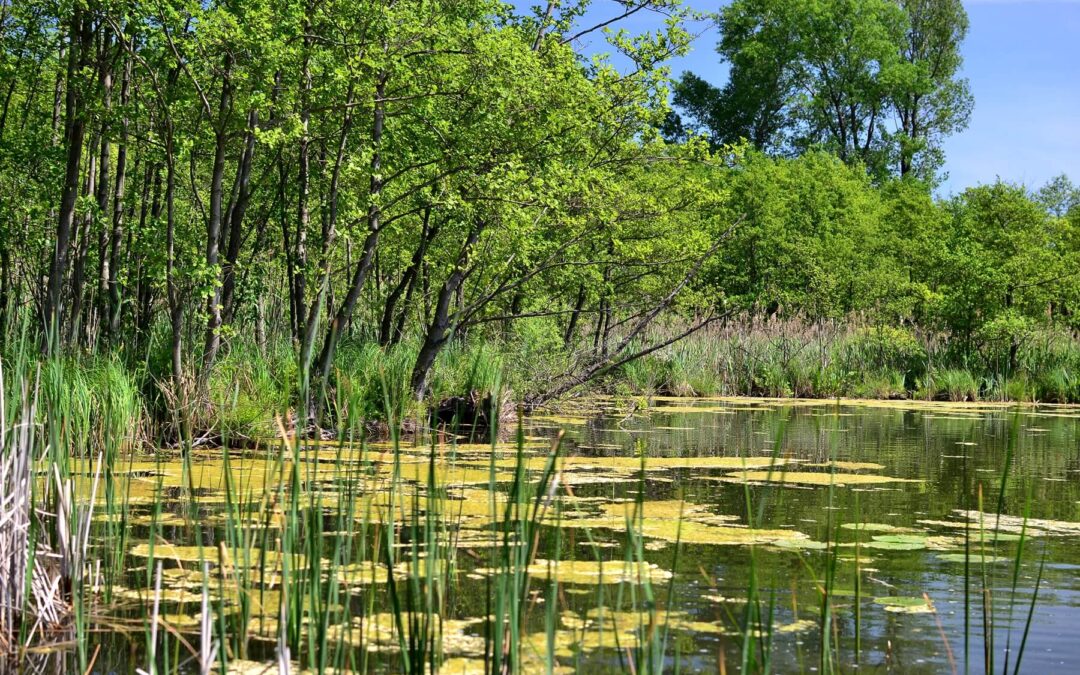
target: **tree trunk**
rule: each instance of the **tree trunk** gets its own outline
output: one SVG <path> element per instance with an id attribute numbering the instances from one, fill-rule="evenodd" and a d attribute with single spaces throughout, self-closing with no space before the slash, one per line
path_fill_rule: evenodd
<path id="1" fill-rule="evenodd" d="M 124 210 L 127 151 L 129 131 L 129 121 L 126 115 L 126 107 L 128 102 L 132 65 L 129 58 L 125 64 L 120 93 L 120 105 L 125 111 L 125 115 L 121 123 L 121 135 L 117 155 L 116 179 L 113 200 L 112 228 L 110 246 L 110 260 L 107 283 L 109 299 L 109 309 L 107 331 L 109 338 L 114 342 L 119 338 L 121 314 L 121 297 L 119 281 L 119 272 L 121 252 L 124 236 Z"/>
<path id="2" fill-rule="evenodd" d="M 103 29 L 98 57 L 99 61 L 99 79 L 102 95 L 104 117 L 101 129 L 101 141 L 99 149 L 98 176 L 95 196 L 97 207 L 97 215 L 101 220 L 98 228 L 98 261 L 96 299 L 88 309 L 89 320 L 88 327 L 92 330 L 99 328 L 100 317 L 107 316 L 106 306 L 108 297 L 109 259 L 108 250 L 109 232 L 104 225 L 108 211 L 110 191 L 111 129 L 111 108 L 113 79 L 110 55 L 111 38 L 108 30 Z"/>
<path id="3" fill-rule="evenodd" d="M 439 290 L 432 320 L 427 330 L 413 369 L 410 383 L 413 394 L 418 400 L 423 399 L 427 392 L 429 375 L 437 357 L 441 350 L 453 335 L 453 322 L 449 313 L 450 304 L 458 295 L 462 287 L 471 250 L 476 243 L 483 228 L 483 224 L 477 224 L 471 229 L 455 266 Z"/>
<path id="4" fill-rule="evenodd" d="M 564 348 L 569 349 L 572 345 L 580 315 L 586 299 L 586 290 L 584 284 L 580 284 L 574 307 L 569 319 L 564 335 Z"/>
<path id="5" fill-rule="evenodd" d="M 207 226 L 205 262 L 208 270 L 216 273 L 219 262 L 219 249 L 223 211 L 224 192 L 223 188 L 226 144 L 227 140 L 227 115 L 231 97 L 231 87 L 228 76 L 231 65 L 231 57 L 226 56 L 224 69 L 226 77 L 222 85 L 215 131 L 215 149 L 210 190 L 210 205 Z M 221 299 L 221 287 L 215 283 L 209 294 L 208 307 L 208 317 L 204 345 L 203 360 L 199 378 L 199 391 L 204 394 L 220 343 L 220 328 L 222 324 Z"/>
<path id="6" fill-rule="evenodd" d="M 347 293 L 340 306 L 325 335 L 314 375 L 324 384 L 329 374 L 341 329 L 349 322 L 362 289 L 372 265 L 379 238 L 381 223 L 381 213 L 377 204 L 382 188 L 380 145 L 382 140 L 385 118 L 385 91 L 387 76 L 384 72 L 377 79 L 374 94 L 374 103 L 371 139 L 373 150 L 370 166 L 371 175 L 369 188 L 370 202 L 367 215 L 368 227 L 368 234 L 364 241 L 362 254 L 356 265 Z"/>
<path id="7" fill-rule="evenodd" d="M 251 197 L 250 176 L 255 143 L 255 132 L 258 125 L 258 111 L 251 110 L 248 117 L 248 130 L 245 140 L 245 146 L 237 169 L 236 186 L 236 196 L 226 220 L 228 224 L 228 232 L 222 286 L 222 302 L 223 324 L 230 324 L 234 321 L 235 305 L 235 290 L 236 282 L 235 267 L 238 260 L 243 236 L 243 223 Z"/>
<path id="8" fill-rule="evenodd" d="M 354 89 L 350 83 L 347 99 L 346 113 L 342 125 L 328 192 L 323 211 L 322 241 L 320 255 L 320 264 L 321 272 L 317 295 L 309 311 L 305 324 L 301 350 L 301 363 L 305 372 L 310 372 L 310 363 L 322 311 L 327 304 L 333 305 L 331 282 L 331 249 L 336 238 L 340 179 L 345 157 L 345 152 L 352 123 L 353 97 Z"/>
<path id="9" fill-rule="evenodd" d="M 172 376 L 176 395 L 183 396 L 182 342 L 182 325 L 183 309 L 180 301 L 176 278 L 175 263 L 176 234 L 175 211 L 175 193 L 176 175 L 174 142 L 171 123 L 167 123 L 166 138 L 166 161 L 167 167 L 166 176 L 165 203 L 167 234 L 166 290 L 169 307 L 170 321 L 170 351 Z M 181 405 L 187 404 L 181 400 Z"/>
<path id="10" fill-rule="evenodd" d="M 311 43 L 309 36 L 304 38 L 304 55 L 301 72 L 300 112 L 301 132 L 298 151 L 297 196 L 297 220 L 294 241 L 294 265 L 292 282 L 294 301 L 296 308 L 297 331 L 302 343 L 306 342 L 307 309 L 306 300 L 307 248 L 307 236 L 310 219 L 308 200 L 310 169 L 310 94 L 312 83 L 309 58 Z M 305 23 L 305 35 L 310 34 L 310 25 Z"/>
<path id="11" fill-rule="evenodd" d="M 411 291 L 430 242 L 434 239 L 438 231 L 438 227 L 433 228 L 429 227 L 431 211 L 431 206 L 424 210 L 420 240 L 415 250 L 409 265 L 398 282 L 388 295 L 385 303 L 380 326 L 379 341 L 381 345 L 386 346 L 396 341 L 395 336 L 398 331 L 394 329 L 395 307 L 403 292 L 411 295 Z"/>
<path id="12" fill-rule="evenodd" d="M 140 349 L 148 341 L 152 319 L 153 283 L 144 260 L 140 257 L 137 265 L 136 284 L 136 329 L 137 343 Z M 148 165 L 144 179 L 142 202 L 139 218 L 139 231 L 144 232 L 148 214 L 154 223 L 160 220 L 162 204 L 161 199 L 162 177 L 160 164 Z M 152 181 L 152 188 L 149 211 L 147 207 L 147 190 L 151 189 L 148 185 Z"/>
<path id="13" fill-rule="evenodd" d="M 66 80 L 65 121 L 66 164 L 55 238 L 55 246 L 50 264 L 47 291 L 43 314 L 43 328 L 46 334 L 45 346 L 50 349 L 58 347 L 59 324 L 62 313 L 62 288 L 67 269 L 68 258 L 74 224 L 75 207 L 79 189 L 79 175 L 85 132 L 85 121 L 82 114 L 82 101 L 77 80 L 80 72 L 85 63 L 85 53 L 90 41 L 90 27 L 80 4 L 76 4 L 71 17 Z"/>
<path id="14" fill-rule="evenodd" d="M 68 343 L 74 340 L 81 324 L 84 295 L 85 269 L 93 226 L 94 214 L 91 210 L 83 215 L 81 228 L 78 234 L 78 246 L 72 268 L 71 283 L 72 304 L 66 331 L 65 339 Z M 96 194 L 96 179 L 97 175 L 96 166 L 97 159 L 96 150 L 99 139 L 94 139 L 91 144 L 87 168 L 84 183 L 84 194 L 88 196 Z"/>
<path id="15" fill-rule="evenodd" d="M 10 292 L 11 286 L 11 264 L 10 249 L 6 242 L 0 244 L 0 350 L 6 345 L 6 340 L 9 318 Z"/>

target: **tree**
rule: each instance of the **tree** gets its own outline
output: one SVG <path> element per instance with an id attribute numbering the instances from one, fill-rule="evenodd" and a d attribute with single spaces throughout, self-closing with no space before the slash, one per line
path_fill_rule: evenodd
<path id="1" fill-rule="evenodd" d="M 731 173 L 727 209 L 729 219 L 746 213 L 746 220 L 710 267 L 708 277 L 733 301 L 746 306 L 772 307 L 789 315 L 801 315 L 810 319 L 835 318 L 874 307 L 881 297 L 870 292 L 880 287 L 880 281 L 870 284 L 870 275 L 885 268 L 878 256 L 883 205 L 863 170 L 847 166 L 833 156 L 820 150 L 795 159 L 776 159 L 754 152 Z"/>
<path id="2" fill-rule="evenodd" d="M 737 0 L 721 10 L 718 21 L 721 37 L 717 50 L 730 67 L 729 81 L 720 89 L 687 72 L 675 86 L 674 102 L 690 119 L 681 126 L 707 133 L 714 144 L 732 143 L 743 137 L 759 150 L 782 154 L 801 153 L 817 147 L 829 150 L 848 163 L 861 163 L 879 180 L 894 171 L 932 181 L 941 164 L 940 140 L 965 126 L 972 107 L 966 81 L 956 77 L 961 63 L 959 46 L 966 33 L 967 19 L 959 0 L 915 0 L 898 3 L 888 0 L 821 0 L 813 3 L 788 0 Z"/>
<path id="3" fill-rule="evenodd" d="M 974 104 L 967 80 L 957 76 L 963 61 L 959 49 L 968 31 L 968 18 L 961 0 L 902 0 L 901 5 L 908 19 L 900 51 L 900 61 L 889 75 L 893 82 L 892 103 L 899 121 L 899 172 L 902 177 L 912 175 L 926 181 L 933 181 L 945 161 L 940 144 L 944 137 L 963 130 L 967 125 Z"/>
<path id="4" fill-rule="evenodd" d="M 988 360 L 997 361 L 1011 373 L 1016 368 L 1016 357 L 1023 335 L 1031 323 L 1045 317 L 1064 289 L 1072 285 L 1072 271 L 1056 247 L 1058 221 L 1053 221 L 1022 187 L 1000 182 L 968 189 L 951 202 L 952 217 L 946 265 L 939 273 L 945 293 L 944 315 L 949 324 L 974 348 L 983 348 Z"/>
<path id="5" fill-rule="evenodd" d="M 1053 216 L 1057 218 L 1064 218 L 1080 206 L 1080 188 L 1073 184 L 1071 180 L 1064 173 L 1053 178 L 1035 192 L 1035 200 Z"/>
<path id="6" fill-rule="evenodd" d="M 722 9 L 718 17 L 721 39 L 716 50 L 730 66 L 729 82 L 720 89 L 693 73 L 685 72 L 674 88 L 674 104 L 689 116 L 689 128 L 708 135 L 714 147 L 746 139 L 757 149 L 765 151 L 782 151 L 788 146 L 793 124 L 791 104 L 800 87 L 794 66 L 799 58 L 800 40 L 796 19 L 799 3 L 782 0 L 754 0 L 733 4 Z"/>

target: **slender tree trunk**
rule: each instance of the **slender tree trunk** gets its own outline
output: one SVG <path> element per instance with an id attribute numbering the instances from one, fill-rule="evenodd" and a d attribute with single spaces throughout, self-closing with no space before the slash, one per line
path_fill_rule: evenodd
<path id="1" fill-rule="evenodd" d="M 322 210 L 323 214 L 322 240 L 320 255 L 320 265 L 321 271 L 317 294 L 306 318 L 301 350 L 301 362 L 305 372 L 309 372 L 311 357 L 320 321 L 320 316 L 325 306 L 333 306 L 333 296 L 328 297 L 331 292 L 331 249 L 336 239 L 340 177 L 345 158 L 345 152 L 352 123 L 353 97 L 354 89 L 350 83 L 347 99 L 346 113 L 343 120 L 325 205 Z"/>
<path id="2" fill-rule="evenodd" d="M 141 350 L 149 336 L 152 319 L 153 284 L 148 267 L 141 254 L 137 263 L 136 285 L 137 317 L 135 322 L 137 339 Z M 160 164 L 148 165 L 144 181 L 142 202 L 139 219 L 139 232 L 145 231 L 148 213 L 153 222 L 159 222 L 161 215 L 162 168 Z M 149 211 L 147 207 L 147 191 L 152 180 L 152 187 Z"/>
<path id="3" fill-rule="evenodd" d="M 111 110 L 113 78 L 110 56 L 111 46 L 111 37 L 108 29 L 103 29 L 98 57 L 100 74 L 99 78 L 102 95 L 104 119 L 102 123 L 101 142 L 99 149 L 98 176 L 95 196 L 97 207 L 97 213 L 101 225 L 98 229 L 98 271 L 96 292 L 97 300 L 88 307 L 88 327 L 93 330 L 99 326 L 100 317 L 107 316 L 109 265 L 110 261 L 108 252 L 109 232 L 104 225 L 109 203 L 110 190 L 111 132 Z"/>
<path id="4" fill-rule="evenodd" d="M 388 295 L 384 307 L 380 324 L 379 343 L 384 346 L 391 344 L 394 340 L 396 332 L 394 328 L 395 307 L 402 294 L 411 289 L 424 259 L 429 244 L 437 234 L 439 227 L 431 228 L 430 224 L 431 206 L 424 210 L 420 240 L 415 250 L 409 265 L 398 282 Z"/>
<path id="5" fill-rule="evenodd" d="M 435 305 L 433 318 L 429 325 L 412 371 L 410 383 L 413 394 L 417 399 L 423 399 L 427 392 L 429 374 L 439 353 L 453 335 L 453 322 L 449 312 L 450 304 L 455 298 L 459 298 L 465 277 L 471 250 L 475 245 L 483 228 L 483 224 L 477 224 L 472 228 L 460 253 L 457 262 L 440 289 Z"/>
<path id="6" fill-rule="evenodd" d="M 9 76 L 10 80 L 0 111 L 0 142 L 3 139 L 6 126 L 12 98 L 17 85 L 20 80 L 20 73 L 26 39 L 25 36 L 19 47 L 19 56 L 15 63 Z"/>
<path id="7" fill-rule="evenodd" d="M 0 230 L 0 349 L 5 345 L 7 328 L 10 296 L 10 240 L 12 236 L 10 230 L 4 231 Z M 3 107 L 0 113 L 0 143 L 2 143 L 5 133 L 9 110 L 12 97 L 19 79 L 26 39 L 25 36 L 19 48 L 19 55 L 10 77 L 10 82 L 4 98 Z M 7 5 L 4 5 L 4 19 L 6 20 Z M 0 196 L 0 206 L 4 197 Z M 1 26 L 4 20 L 0 20 Z"/>
<path id="8" fill-rule="evenodd" d="M 593 332 L 593 340 L 592 349 L 594 353 L 599 353 L 602 339 L 604 319 L 606 314 L 606 298 L 602 297 L 599 302 L 596 323 Z"/>
<path id="9" fill-rule="evenodd" d="M 43 315 L 43 328 L 46 333 L 45 347 L 59 347 L 55 343 L 59 336 L 59 324 L 62 313 L 62 294 L 75 218 L 75 207 L 79 189 L 79 176 L 85 132 L 80 89 L 77 79 L 85 61 L 85 53 L 90 41 L 90 26 L 78 2 L 71 17 L 66 81 L 65 118 L 66 166 L 55 237 L 55 246 L 50 264 L 48 283 Z"/>
<path id="10" fill-rule="evenodd" d="M 265 355 L 266 347 L 266 334 L 265 319 L 264 300 L 261 295 L 256 298 L 255 306 L 256 316 L 256 323 L 255 327 L 256 333 L 256 344 L 260 355 Z"/>
<path id="11" fill-rule="evenodd" d="M 129 121 L 125 110 L 128 102 L 132 65 L 130 59 L 126 59 L 120 91 L 120 105 L 125 111 L 121 124 L 121 134 L 117 154 L 116 178 L 113 202 L 112 227 L 110 245 L 110 259 L 107 283 L 109 299 L 109 310 L 107 328 L 109 339 L 115 342 L 119 338 L 121 314 L 121 297 L 119 279 L 119 272 L 121 253 L 124 237 L 124 225 L 127 149 L 129 133 Z"/>
<path id="12" fill-rule="evenodd" d="M 306 304 L 307 238 L 310 216 L 308 197 L 310 173 L 310 92 L 312 84 L 309 57 L 311 42 L 309 37 L 304 38 L 304 55 L 301 72 L 300 112 L 301 132 L 298 151 L 297 195 L 297 220 L 294 241 L 294 265 L 292 280 L 293 295 L 296 308 L 297 334 L 301 336 L 302 344 L 306 339 L 306 330 L 307 308 Z M 310 33 L 310 25 L 305 23 L 305 34 Z"/>
<path id="13" fill-rule="evenodd" d="M 377 79 L 374 94 L 374 103 L 371 139 L 373 150 L 370 166 L 371 175 L 369 188 L 370 200 L 367 216 L 368 232 L 364 242 L 361 257 L 357 263 L 347 292 L 325 335 L 316 370 L 314 374 L 325 383 L 325 379 L 329 374 L 341 330 L 350 320 L 369 272 L 371 268 L 381 229 L 381 213 L 378 206 L 378 198 L 382 189 L 380 148 L 382 140 L 385 118 L 385 91 L 387 79 L 387 74 L 381 74 Z"/>
<path id="14" fill-rule="evenodd" d="M 287 176 L 284 157 L 279 154 L 278 163 L 278 197 L 279 221 L 282 237 L 282 248 L 286 262 L 286 284 L 288 292 L 289 304 L 290 334 L 294 343 L 299 345 L 302 337 L 299 331 L 301 322 L 299 318 L 294 285 L 295 265 L 293 254 L 287 214 L 286 197 Z"/>
<path id="15" fill-rule="evenodd" d="M 67 54 L 69 69 L 66 74 L 58 69 L 54 83 L 53 96 L 53 107 L 51 121 L 51 137 L 53 146 L 58 145 L 61 139 L 60 134 L 60 122 L 66 107 L 67 96 L 65 92 L 70 92 L 70 85 L 72 81 L 72 76 L 70 68 L 70 62 L 73 46 L 69 45 L 67 49 Z M 65 54 L 65 48 L 61 47 L 59 56 L 60 60 L 64 60 Z M 67 134 L 67 129 L 65 125 L 65 138 Z M 69 85 L 66 89 L 65 82 Z"/>
<path id="16" fill-rule="evenodd" d="M 0 348 L 5 347 L 9 320 L 11 289 L 11 262 L 10 249 L 6 242 L 0 245 Z"/>
<path id="17" fill-rule="evenodd" d="M 255 144 L 255 132 L 258 125 L 258 111 L 252 110 L 248 117 L 248 130 L 245 140 L 245 147 L 238 166 L 236 184 L 236 196 L 227 218 L 228 232 L 222 287 L 222 302 L 223 322 L 228 325 L 233 322 L 235 310 L 235 290 L 236 282 L 235 267 L 238 260 L 243 236 L 243 223 L 251 196 L 250 176 Z"/>
<path id="18" fill-rule="evenodd" d="M 65 339 L 69 342 L 74 340 L 80 327 L 85 293 L 85 270 L 93 228 L 94 214 L 91 210 L 83 215 L 81 228 L 78 234 L 78 246 L 72 268 L 71 283 L 71 291 L 72 301 Z M 87 168 L 84 183 L 84 194 L 88 196 L 96 194 L 96 181 L 97 173 L 96 168 L 97 158 L 96 151 L 99 139 L 94 139 L 91 143 Z"/>
<path id="19" fill-rule="evenodd" d="M 210 189 L 210 205 L 207 226 L 205 262 L 208 270 L 217 271 L 219 263 L 219 248 L 223 213 L 225 153 L 227 138 L 227 116 L 231 101 L 231 85 L 227 77 L 231 66 L 231 57 L 226 57 L 225 67 L 226 77 L 222 85 L 215 134 L 215 150 Z M 221 287 L 216 283 L 209 293 L 208 316 L 204 345 L 203 361 L 199 379 L 199 391 L 204 394 L 220 344 L 220 330 L 222 323 L 221 300 Z"/>
<path id="20" fill-rule="evenodd" d="M 166 230 L 166 291 L 170 320 L 170 355 L 172 376 L 176 395 L 181 398 L 180 402 L 181 406 L 186 406 L 184 395 L 182 355 L 183 308 L 180 301 L 175 265 L 176 257 L 176 229 L 175 206 L 176 165 L 174 138 L 171 120 L 167 118 L 165 124 L 166 150 L 165 208 Z M 187 414 L 186 409 L 182 411 L 182 419 L 186 420 Z"/>
<path id="21" fill-rule="evenodd" d="M 583 309 L 586 298 L 586 290 L 584 284 L 580 284 L 574 307 L 569 319 L 564 335 L 564 347 L 569 349 L 572 345 L 580 315 Z"/>

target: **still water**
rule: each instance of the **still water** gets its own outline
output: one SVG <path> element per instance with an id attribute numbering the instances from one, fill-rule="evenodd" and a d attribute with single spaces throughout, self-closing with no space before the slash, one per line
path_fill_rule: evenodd
<path id="1" fill-rule="evenodd" d="M 100 643 L 96 672 L 129 672 L 146 667 L 146 607 L 154 601 L 151 556 L 164 568 L 158 611 L 182 671 L 199 672 L 183 641 L 197 649 L 203 575 L 234 672 L 273 672 L 285 557 L 310 580 L 286 585 L 286 594 L 333 585 L 325 629 L 330 661 L 343 670 L 395 671 L 402 668 L 400 633 L 421 631 L 396 622 L 386 569 L 393 569 L 397 602 L 443 622 L 431 640 L 446 673 L 482 673 L 493 648 L 489 624 L 508 540 L 501 534 L 514 475 L 536 487 L 554 437 L 563 432 L 555 469 L 530 507 L 540 526 L 526 565 L 529 575 L 518 611 L 523 671 L 630 672 L 636 649 L 648 641 L 664 651 L 653 663 L 673 672 L 736 672 L 744 665 L 781 672 L 934 672 L 1012 671 L 1023 646 L 1022 672 L 1080 672 L 1080 407 L 1013 408 L 972 404 L 659 398 L 642 405 L 598 398 L 569 411 L 525 419 L 521 454 L 512 439 L 490 446 L 447 435 L 403 445 L 326 443 L 292 450 L 271 448 L 199 453 L 187 460 L 131 459 L 115 479 L 126 504 L 123 516 L 101 509 L 101 549 L 116 551 L 116 519 L 124 522 L 123 568 L 110 602 L 99 604 L 90 652 Z M 321 552 L 286 533 L 292 484 L 303 486 L 296 513 L 307 535 L 316 527 Z M 229 634 L 245 633 L 242 650 Z"/>

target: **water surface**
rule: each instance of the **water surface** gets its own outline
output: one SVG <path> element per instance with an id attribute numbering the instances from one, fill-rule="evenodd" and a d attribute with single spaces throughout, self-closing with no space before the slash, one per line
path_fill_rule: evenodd
<path id="1" fill-rule="evenodd" d="M 162 615 L 177 633 L 193 636 L 203 586 L 201 558 L 217 586 L 210 595 L 218 611 L 235 618 L 241 593 L 248 599 L 246 659 L 251 667 L 274 660 L 282 561 L 338 577 L 328 639 L 340 664 L 375 671 L 400 669 L 399 627 L 392 617 L 387 568 L 400 593 L 416 588 L 415 608 L 436 598 L 446 672 L 482 672 L 491 602 L 506 541 L 498 534 L 518 465 L 529 482 L 541 476 L 553 437 L 564 431 L 553 487 L 536 503 L 544 523 L 529 567 L 528 603 L 521 611 L 526 673 L 552 665 L 591 672 L 627 670 L 635 647 L 664 635 L 664 665 L 668 670 L 736 672 L 743 661 L 749 599 L 756 610 L 754 661 L 780 672 L 820 671 L 825 643 L 830 662 L 843 669 L 921 672 L 985 669 L 988 625 L 995 671 L 1016 660 L 1041 566 L 1042 578 L 1023 655 L 1024 672 L 1059 672 L 1080 670 L 1080 460 L 1078 407 L 1021 408 L 968 404 L 656 398 L 644 406 L 600 398 L 559 414 L 525 420 L 522 454 L 511 440 L 491 446 L 447 435 L 394 448 L 387 443 L 304 443 L 295 466 L 282 443 L 246 450 L 199 452 L 188 461 L 131 460 L 115 479 L 128 497 L 127 516 L 101 514 L 100 520 L 125 518 L 124 572 L 113 603 L 101 606 L 101 627 L 98 672 L 131 672 L 145 660 L 142 608 L 153 598 L 147 558 L 163 561 Z M 317 566 L 306 565 L 314 552 L 282 539 L 294 476 L 304 493 L 297 506 L 324 543 Z M 116 534 L 101 521 L 102 537 Z M 396 552 L 389 566 L 385 545 Z"/>

